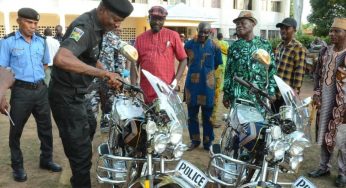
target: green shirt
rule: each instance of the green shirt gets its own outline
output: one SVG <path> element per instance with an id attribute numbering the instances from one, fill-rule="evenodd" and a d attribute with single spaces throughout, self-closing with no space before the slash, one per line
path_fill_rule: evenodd
<path id="1" fill-rule="evenodd" d="M 276 85 L 275 81 L 273 77 L 276 73 L 276 69 L 271 44 L 266 40 L 256 36 L 251 41 L 247 41 L 243 39 L 240 39 L 233 43 L 231 47 L 228 50 L 228 55 L 226 67 L 225 71 L 224 84 L 224 101 L 227 100 L 234 104 L 236 98 L 240 98 L 256 102 L 255 97 L 249 90 L 232 79 L 236 75 L 242 79 L 250 82 L 256 86 L 260 89 L 265 90 L 267 77 L 266 72 L 265 66 L 261 64 L 256 60 L 252 58 L 252 54 L 255 50 L 259 49 L 263 49 L 267 51 L 271 56 L 271 63 L 269 67 L 268 73 L 269 79 L 269 84 L 267 89 L 267 93 L 271 96 L 275 96 L 275 89 Z"/>

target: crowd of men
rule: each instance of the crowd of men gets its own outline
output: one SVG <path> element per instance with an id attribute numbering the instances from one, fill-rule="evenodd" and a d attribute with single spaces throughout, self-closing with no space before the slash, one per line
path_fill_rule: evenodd
<path id="1" fill-rule="evenodd" d="M 90 175 L 93 137 L 97 126 L 97 116 L 100 102 L 103 117 L 110 113 L 115 91 L 121 84 L 118 79 L 128 79 L 133 84 L 139 84 L 145 94 L 144 101 L 149 104 L 156 98 L 156 94 L 140 70 L 145 69 L 161 79 L 173 88 L 177 87 L 181 79 L 185 80 L 184 93 L 184 100 L 187 104 L 190 141 L 189 150 L 197 149 L 201 143 L 198 115 L 201 108 L 203 131 L 202 142 L 204 150 L 208 150 L 214 139 L 213 129 L 218 127 L 216 119 L 218 104 L 223 90 L 222 104 L 227 108 L 231 107 L 238 98 L 256 101 L 248 89 L 234 81 L 232 77 L 237 76 L 252 83 L 275 99 L 272 109 L 278 109 L 284 102 L 278 91 L 273 76 L 278 75 L 299 94 L 302 86 L 305 68 L 306 48 L 294 38 L 298 23 L 293 18 L 286 18 L 275 26 L 280 29 L 282 41 L 276 48 L 275 53 L 269 41 L 254 35 L 254 27 L 259 23 L 250 11 L 242 11 L 237 18 L 233 20 L 236 26 L 236 34 L 238 38 L 230 47 L 219 32 L 216 39 L 212 39 L 212 28 L 209 22 L 200 22 L 197 29 L 197 35 L 192 39 L 185 42 L 183 35 L 163 27 L 168 11 L 160 6 L 152 6 L 148 12 L 150 29 L 137 37 L 134 46 L 138 52 L 138 61 L 131 61 L 120 54 L 120 48 L 125 44 L 120 37 L 120 23 L 133 12 L 133 5 L 127 0 L 102 0 L 97 8 L 83 14 L 74 20 L 63 35 L 61 26 L 56 26 L 57 35 L 53 41 L 52 30 L 46 29 L 44 38 L 36 32 L 40 16 L 33 8 L 23 8 L 18 11 L 17 21 L 19 30 L 8 35 L 0 43 L 0 109 L 2 113 L 11 116 L 9 142 L 14 180 L 19 182 L 26 181 L 27 177 L 23 163 L 23 157 L 20 147 L 20 140 L 24 126 L 32 113 L 37 123 L 38 136 L 41 142 L 40 168 L 58 172 L 62 170 L 61 166 L 53 162 L 53 157 L 51 111 L 57 125 L 65 153 L 70 163 L 72 174 L 70 181 L 73 187 L 91 187 Z M 338 187 L 346 186 L 346 29 L 346 18 L 335 18 L 329 33 L 332 45 L 322 48 L 315 70 L 314 104 L 319 110 L 318 119 L 318 142 L 321 146 L 321 157 L 319 169 L 309 173 L 309 177 L 319 177 L 330 174 L 330 160 L 335 144 L 338 149 L 338 164 L 339 174 L 335 182 Z M 253 52 L 258 49 L 264 49 L 271 55 L 271 62 L 267 68 L 252 57 Z M 11 97 L 9 106 L 4 93 L 11 86 Z M 107 128 L 107 119 L 101 118 L 101 128 Z M 179 64 L 175 71 L 176 59 Z"/>

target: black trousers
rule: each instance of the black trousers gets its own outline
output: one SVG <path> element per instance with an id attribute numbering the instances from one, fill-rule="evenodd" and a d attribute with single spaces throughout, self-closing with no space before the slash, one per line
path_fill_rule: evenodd
<path id="1" fill-rule="evenodd" d="M 48 101 L 48 91 L 46 85 L 42 85 L 35 89 L 29 89 L 14 85 L 12 88 L 10 103 L 11 107 L 10 114 L 14 122 L 15 126 L 10 126 L 9 142 L 9 146 L 11 151 L 11 165 L 13 169 L 23 168 L 23 157 L 22 152 L 20 148 L 20 140 L 23 130 L 24 126 L 31 114 L 34 116 L 37 126 L 38 136 L 41 142 L 40 150 L 41 150 L 40 158 L 40 162 L 44 163 L 48 162 L 52 160 L 52 152 L 53 148 L 52 143 L 53 143 L 51 118 L 49 102 Z"/>
<path id="2" fill-rule="evenodd" d="M 79 93 L 75 88 L 65 87 L 57 83 L 53 80 L 51 80 L 49 88 L 49 99 L 54 119 L 58 127 L 60 136 L 63 144 L 65 154 L 68 158 L 72 172 L 71 183 L 73 188 L 86 188 L 91 187 L 90 175 L 92 152 L 92 146 L 90 136 L 90 127 L 88 123 L 88 118 L 85 101 L 84 97 L 85 93 Z"/>

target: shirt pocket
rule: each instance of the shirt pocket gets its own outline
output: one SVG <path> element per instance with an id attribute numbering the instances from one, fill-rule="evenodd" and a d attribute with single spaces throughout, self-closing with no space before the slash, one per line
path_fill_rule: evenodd
<path id="1" fill-rule="evenodd" d="M 11 64 L 13 64 L 13 66 L 17 67 L 22 68 L 24 67 L 26 62 L 25 61 L 25 52 L 24 48 L 14 48 L 13 50 L 12 48 L 11 55 L 12 57 Z"/>

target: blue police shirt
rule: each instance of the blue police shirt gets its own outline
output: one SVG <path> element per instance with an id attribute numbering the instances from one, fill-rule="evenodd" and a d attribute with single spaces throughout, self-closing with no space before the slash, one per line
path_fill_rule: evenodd
<path id="1" fill-rule="evenodd" d="M 41 37 L 34 34 L 32 37 L 31 43 L 26 42 L 24 37 L 18 30 L 15 34 L 1 41 L 0 56 L 0 66 L 5 67 L 10 67 L 15 74 L 15 79 L 35 83 L 39 81 L 44 79 L 45 75 L 44 69 L 43 65 L 49 63 L 49 55 L 48 50 L 46 50 L 44 38 Z"/>

